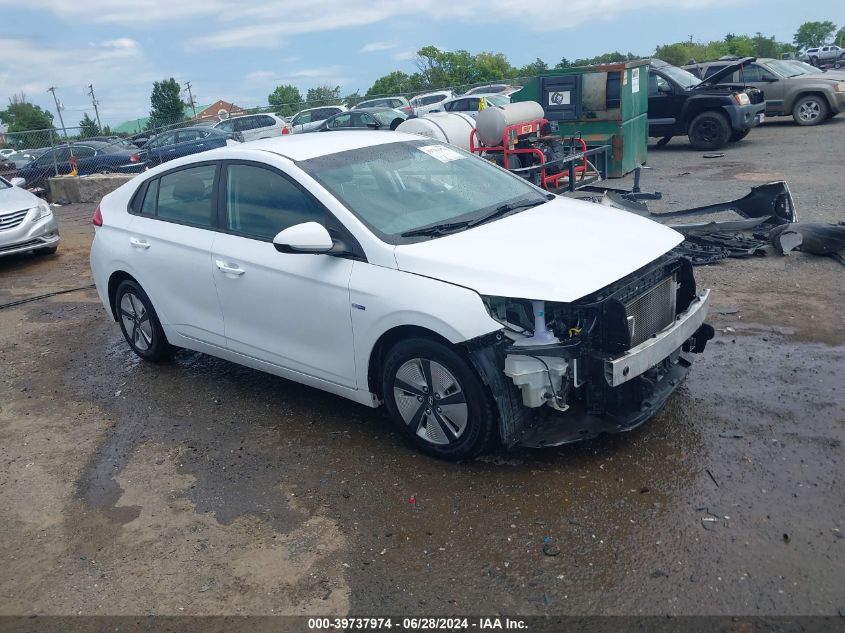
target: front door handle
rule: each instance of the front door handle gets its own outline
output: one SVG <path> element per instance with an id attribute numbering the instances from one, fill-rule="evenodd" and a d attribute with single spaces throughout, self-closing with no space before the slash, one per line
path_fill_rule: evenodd
<path id="1" fill-rule="evenodd" d="M 138 238 L 131 237 L 129 241 L 132 246 L 141 249 L 145 250 L 149 248 L 151 244 L 147 241 L 138 239 Z"/>
<path id="2" fill-rule="evenodd" d="M 215 263 L 218 269 L 224 273 L 239 276 L 243 275 L 246 271 L 235 265 L 227 263 L 221 260 L 216 260 Z"/>

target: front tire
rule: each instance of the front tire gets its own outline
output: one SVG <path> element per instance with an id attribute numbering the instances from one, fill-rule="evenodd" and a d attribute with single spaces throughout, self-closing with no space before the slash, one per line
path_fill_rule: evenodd
<path id="1" fill-rule="evenodd" d="M 152 361 L 159 361 L 169 358 L 175 352 L 175 348 L 169 344 L 160 322 L 149 298 L 142 288 L 133 280 L 127 279 L 120 283 L 115 294 L 115 303 L 118 320 L 125 339 L 135 354 L 145 360 Z"/>
<path id="2" fill-rule="evenodd" d="M 421 451 L 442 459 L 455 460 L 472 458 L 483 452 L 493 440 L 496 420 L 490 397 L 477 374 L 468 362 L 447 345 L 429 339 L 410 339 L 398 343 L 388 352 L 383 364 L 382 389 L 385 405 L 399 431 L 413 446 Z"/>
<path id="3" fill-rule="evenodd" d="M 688 135 L 691 145 L 697 150 L 710 151 L 719 149 L 727 143 L 730 136 L 731 130 L 727 117 L 720 112 L 708 111 L 697 115 L 691 122 Z"/>
<path id="4" fill-rule="evenodd" d="M 820 124 L 828 118 L 829 109 L 827 103 L 823 97 L 816 95 L 809 95 L 799 99 L 793 107 L 792 113 L 794 121 L 801 126 L 811 126 Z"/>

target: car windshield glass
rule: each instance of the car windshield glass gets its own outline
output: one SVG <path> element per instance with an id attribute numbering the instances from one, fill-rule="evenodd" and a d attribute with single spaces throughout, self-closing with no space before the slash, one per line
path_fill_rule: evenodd
<path id="1" fill-rule="evenodd" d="M 439 225 L 462 228 L 504 205 L 539 204 L 547 200 L 543 193 L 523 180 L 479 158 L 450 146 L 428 140 L 389 143 L 326 155 L 301 162 L 299 166 L 326 188 L 380 237 L 391 243 L 409 242 L 401 234 Z M 413 236 L 415 240 L 436 236 L 437 230 L 430 235 Z"/>
<path id="2" fill-rule="evenodd" d="M 797 70 L 801 71 L 803 75 L 804 74 L 810 74 L 821 73 L 825 72 L 818 68 L 804 62 L 792 60 L 792 61 L 785 62 Z"/>
<path id="3" fill-rule="evenodd" d="M 765 66 L 770 70 L 783 77 L 794 77 L 804 73 L 787 63 L 779 60 L 773 60 L 766 63 Z"/>
<path id="4" fill-rule="evenodd" d="M 672 66 L 665 66 L 660 68 L 659 70 L 682 87 L 682 88 L 687 89 L 696 86 L 702 81 L 689 72 L 680 68 Z"/>

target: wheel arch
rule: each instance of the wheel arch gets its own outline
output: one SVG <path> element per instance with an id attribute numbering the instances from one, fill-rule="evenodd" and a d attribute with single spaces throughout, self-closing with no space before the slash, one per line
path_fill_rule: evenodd
<path id="1" fill-rule="evenodd" d="M 117 316 L 116 295 L 117 289 L 122 282 L 126 280 L 130 280 L 136 283 L 140 286 L 140 283 L 131 275 L 127 271 L 119 270 L 113 272 L 110 276 L 108 281 L 107 292 L 110 310 L 112 317 L 115 322 L 117 321 Z"/>
<path id="2" fill-rule="evenodd" d="M 798 102 L 802 99 L 807 97 L 814 96 L 822 98 L 828 107 L 829 111 L 834 109 L 834 104 L 832 99 L 828 97 L 825 91 L 820 89 L 809 89 L 795 95 L 788 108 L 788 112 L 791 113 Z"/>
<path id="3" fill-rule="evenodd" d="M 443 344 L 465 357 L 465 351 L 461 345 L 453 343 L 444 336 L 433 330 L 419 325 L 400 325 L 391 328 L 384 332 L 376 341 L 372 348 L 368 361 L 367 379 L 369 391 L 382 400 L 380 376 L 385 358 L 390 349 L 399 341 L 411 338 L 421 338 L 431 340 Z"/>

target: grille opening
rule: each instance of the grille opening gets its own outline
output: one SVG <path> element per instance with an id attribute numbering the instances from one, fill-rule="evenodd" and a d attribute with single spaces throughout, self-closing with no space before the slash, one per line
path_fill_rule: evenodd
<path id="1" fill-rule="evenodd" d="M 625 304 L 625 314 L 632 347 L 639 345 L 653 335 L 664 329 L 674 322 L 676 310 L 677 283 L 674 274 L 659 282 L 629 302 Z"/>

